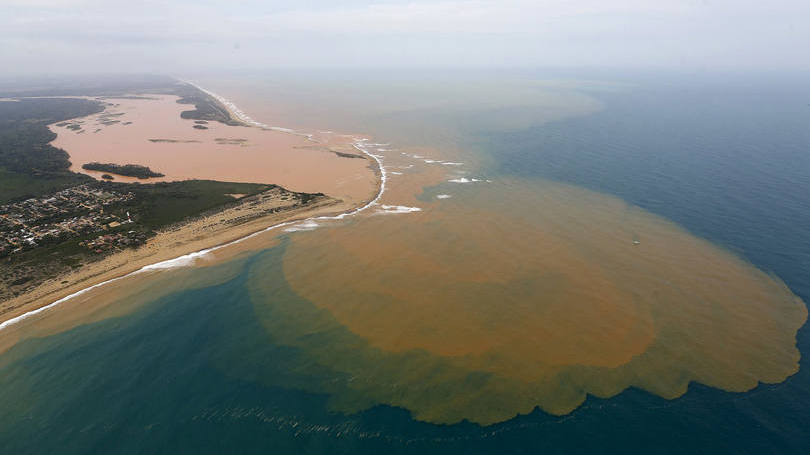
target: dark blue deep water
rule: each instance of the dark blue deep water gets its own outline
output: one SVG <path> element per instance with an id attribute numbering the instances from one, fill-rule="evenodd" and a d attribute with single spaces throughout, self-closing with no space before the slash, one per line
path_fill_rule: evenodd
<path id="1" fill-rule="evenodd" d="M 244 282 L 256 260 L 275 265 L 279 291 L 290 299 L 298 298 L 281 279 L 283 245 L 242 261 L 243 273 L 220 285 L 176 293 L 144 306 L 130 315 L 83 326 L 46 338 L 25 341 L 0 357 L 0 453 L 444 453 L 636 453 L 810 453 L 810 373 L 805 367 L 782 384 L 761 386 L 748 393 L 729 393 L 693 384 L 685 396 L 669 401 L 632 388 L 608 400 L 590 398 L 568 417 L 552 417 L 539 411 L 488 427 L 464 423 L 447 427 L 413 421 L 405 410 L 380 405 L 348 417 L 328 411 L 328 397 L 273 385 L 265 379 L 299 374 L 298 381 L 307 381 L 305 373 L 292 373 L 298 356 L 294 348 L 276 345 L 258 321 Z M 693 232 L 742 255 L 758 267 L 781 277 L 804 301 L 810 301 L 810 90 L 768 84 L 744 86 L 643 84 L 631 90 L 594 93 L 606 106 L 601 112 L 512 132 L 469 131 L 469 146 L 491 156 L 496 167 L 485 171 L 494 178 L 502 174 L 549 178 L 612 194 L 674 221 Z M 798 332 L 798 346 L 804 356 L 810 351 L 810 334 L 806 327 Z"/>

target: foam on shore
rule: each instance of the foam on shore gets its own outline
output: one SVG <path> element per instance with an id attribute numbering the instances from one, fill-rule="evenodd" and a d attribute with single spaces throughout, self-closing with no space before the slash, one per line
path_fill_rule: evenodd
<path id="1" fill-rule="evenodd" d="M 185 267 L 193 265 L 197 258 L 203 257 L 209 254 L 212 249 L 206 249 L 180 256 L 176 258 L 168 260 L 145 266 L 137 272 L 142 272 L 154 270 L 161 270 L 181 267 Z"/>
<path id="2" fill-rule="evenodd" d="M 286 232 L 309 231 L 316 229 L 320 226 L 317 222 L 310 220 L 305 221 L 286 228 L 283 230 Z"/>
<path id="3" fill-rule="evenodd" d="M 380 205 L 381 209 L 377 211 L 377 213 L 384 214 L 398 214 L 418 212 L 422 210 L 421 208 L 417 207 L 413 207 L 398 205 Z"/>

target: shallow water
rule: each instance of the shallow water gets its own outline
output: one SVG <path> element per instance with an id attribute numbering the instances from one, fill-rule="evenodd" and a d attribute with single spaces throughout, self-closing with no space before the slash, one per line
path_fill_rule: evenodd
<path id="1" fill-rule="evenodd" d="M 310 118 L 317 127 L 329 116 L 316 110 L 357 100 L 335 123 L 346 130 L 361 124 L 383 144 L 377 148 L 392 176 L 382 203 L 391 207 L 307 231 L 283 233 L 279 244 L 209 267 L 171 271 L 154 282 L 162 292 L 141 291 L 106 308 L 125 308 L 51 336 L 23 327 L 33 335 L 0 357 L 0 439 L 17 451 L 103 452 L 265 450 L 294 453 L 348 452 L 534 452 L 545 449 L 584 451 L 801 451 L 809 445 L 802 428 L 809 419 L 810 379 L 798 363 L 810 340 L 803 329 L 810 286 L 810 219 L 807 147 L 810 110 L 796 98 L 807 89 L 727 88 L 705 85 L 549 84 L 521 76 L 496 84 L 478 79 L 459 84 L 445 100 L 442 86 L 420 81 L 408 83 L 408 104 L 400 103 L 403 84 L 373 84 L 360 96 L 350 84 L 335 98 L 336 81 L 308 94 L 322 102 L 294 107 L 265 103 L 295 121 Z M 247 78 L 239 84 L 209 81 L 208 86 L 262 119 L 239 101 L 241 92 L 256 83 Z M 266 97 L 286 87 L 282 81 L 266 84 Z M 483 103 L 482 92 L 505 102 Z"/>
<path id="2" fill-rule="evenodd" d="M 190 110 L 189 104 L 177 104 L 178 96 L 156 95 L 141 99 L 104 99 L 107 104 L 104 112 L 75 120 L 83 128 L 77 131 L 71 130 L 69 121 L 50 126 L 57 136 L 52 144 L 68 152 L 72 163 L 71 171 L 85 172 L 99 179 L 104 172 L 83 170 L 82 165 L 93 162 L 145 165 L 165 176 L 143 180 L 132 177 L 114 176 L 115 181 L 148 182 L 200 179 L 253 183 L 270 183 L 282 186 L 292 191 L 309 192 L 322 192 L 336 198 L 352 201 L 368 200 L 374 193 L 377 177 L 367 160 L 342 158 L 329 150 L 352 152 L 351 138 L 326 137 L 323 144 L 315 144 L 303 136 L 258 128 L 225 125 L 217 122 L 206 123 L 203 130 L 195 129 L 195 121 L 179 117 L 182 111 Z M 113 118 L 116 123 L 108 124 L 106 119 Z"/>

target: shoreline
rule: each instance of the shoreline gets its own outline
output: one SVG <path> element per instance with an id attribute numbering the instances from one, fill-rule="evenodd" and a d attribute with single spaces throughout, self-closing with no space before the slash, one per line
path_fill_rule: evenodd
<path id="1" fill-rule="evenodd" d="M 126 259 L 149 246 L 160 251 L 159 243 L 166 240 L 156 240 L 136 250 L 121 251 L 99 261 L 83 265 L 79 270 L 55 277 L 32 290 L 10 300 L 27 300 L 0 317 L 0 332 L 29 318 L 37 315 L 99 287 L 145 272 L 193 265 L 194 260 L 210 253 L 242 242 L 260 234 L 296 224 L 313 223 L 317 225 L 317 221 L 341 220 L 364 211 L 377 203 L 384 193 L 387 175 L 380 156 L 369 152 L 363 145 L 369 139 L 353 136 L 352 147 L 370 158 L 376 164 L 377 186 L 373 197 L 356 205 L 348 205 L 337 211 L 317 210 L 346 204 L 340 200 L 329 198 L 326 204 L 304 207 L 302 211 L 291 210 L 267 216 L 261 216 L 239 225 L 224 228 L 207 239 L 192 238 L 179 245 L 174 244 L 169 258 L 148 262 L 159 257 L 158 253 L 146 254 L 133 262 Z M 212 97 L 225 106 L 231 114 L 244 123 L 246 117 L 252 126 L 303 136 L 312 141 L 312 135 L 280 127 L 268 127 L 245 116 L 229 101 L 192 83 L 186 82 Z M 213 217 L 220 218 L 228 209 L 199 220 L 190 220 L 175 230 L 192 229 L 200 222 L 211 221 Z M 79 276 L 72 285 L 60 286 L 56 283 L 73 273 Z M 113 262 L 117 259 L 124 262 L 108 270 L 96 271 L 100 266 L 103 270 L 105 262 Z M 172 231 L 162 232 L 166 236 Z M 266 222 L 273 222 L 269 227 Z M 237 116 L 235 110 L 241 114 Z"/>

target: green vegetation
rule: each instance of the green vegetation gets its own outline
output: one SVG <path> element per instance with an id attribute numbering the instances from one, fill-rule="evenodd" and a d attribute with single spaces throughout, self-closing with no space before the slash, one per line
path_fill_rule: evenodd
<path id="1" fill-rule="evenodd" d="M 48 144 L 57 136 L 47 128 L 48 124 L 100 112 L 104 109 L 100 103 L 81 99 L 25 99 L 15 102 L 0 102 L 0 203 L 18 199 L 34 197 L 88 181 L 88 177 L 68 171 L 70 164 L 68 153 Z"/>
<path id="2" fill-rule="evenodd" d="M 99 102 L 79 99 L 25 99 L 17 102 L 0 102 L 0 166 L 12 172 L 34 174 L 63 173 L 71 166 L 66 151 L 48 145 L 57 136 L 47 128 L 48 124 L 101 112 L 104 108 Z"/>
<path id="3" fill-rule="evenodd" d="M 152 171 L 151 169 L 145 166 L 133 164 L 120 165 L 112 163 L 106 163 L 93 162 L 82 165 L 83 169 L 103 172 L 142 179 L 157 177 L 163 177 L 164 174 Z"/>
<path id="4" fill-rule="evenodd" d="M 351 158 L 366 159 L 366 157 L 362 155 L 349 153 L 341 152 L 337 151 L 333 151 L 337 156 L 345 158 Z"/>
<path id="5" fill-rule="evenodd" d="M 226 108 L 217 100 L 196 88 L 190 85 L 184 85 L 176 91 L 181 97 L 177 102 L 181 104 L 194 104 L 195 110 L 183 111 L 181 114 L 181 118 L 205 121 L 217 121 L 227 125 L 238 126 L 243 124 L 232 117 Z M 194 127 L 200 129 L 206 129 L 200 122 L 194 122 L 197 123 Z"/>
<path id="6" fill-rule="evenodd" d="M 0 167 L 0 204 L 4 204 L 12 201 L 28 199 L 52 193 L 68 187 L 74 186 L 93 181 L 92 177 L 83 174 L 79 174 L 71 172 L 33 175 L 35 174 L 21 173 L 9 171 Z"/>
<path id="7" fill-rule="evenodd" d="M 206 180 L 190 180 L 174 182 L 164 182 L 149 184 L 131 184 L 108 182 L 98 182 L 106 190 L 120 192 L 130 192 L 135 194 L 135 200 L 114 207 L 112 210 L 116 213 L 124 215 L 127 210 L 131 213 L 134 221 L 145 228 L 153 230 L 179 222 L 189 217 L 201 215 L 208 211 L 221 208 L 238 203 L 229 194 L 239 194 L 254 195 L 276 187 L 276 185 L 222 182 Z"/>

